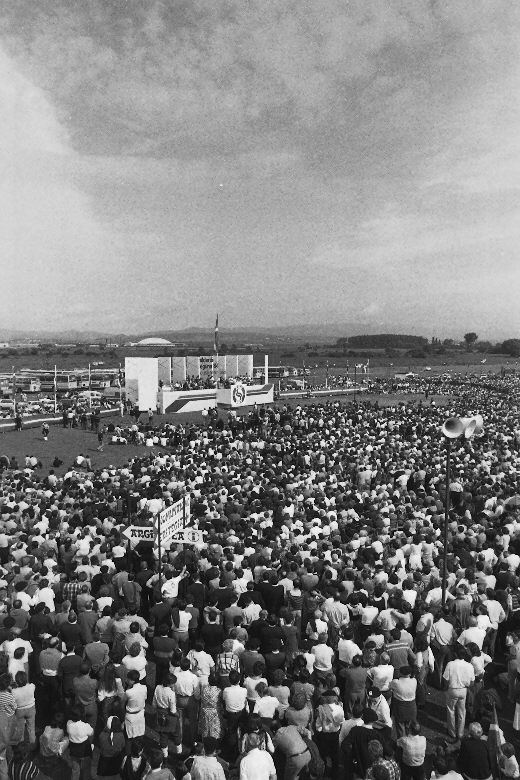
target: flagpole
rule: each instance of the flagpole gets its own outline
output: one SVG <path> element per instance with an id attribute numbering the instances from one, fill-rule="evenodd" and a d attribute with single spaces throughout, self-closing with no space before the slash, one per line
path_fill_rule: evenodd
<path id="1" fill-rule="evenodd" d="M 88 367 L 88 378 L 89 398 L 89 408 L 93 407 L 92 406 L 91 385 L 91 365 L 89 362 Z"/>
<path id="2" fill-rule="evenodd" d="M 215 358 L 212 365 L 216 365 L 217 371 L 216 386 L 218 387 L 219 383 L 218 370 L 219 344 L 218 341 L 219 333 L 218 316 L 217 312 L 216 319 L 215 329 L 214 336 L 214 352 Z M 215 379 L 214 374 L 213 377 Z"/>
<path id="3" fill-rule="evenodd" d="M 119 363 L 118 375 L 119 393 L 119 400 L 120 412 L 122 418 L 123 416 L 123 410 L 122 393 L 122 389 L 121 368 L 121 363 Z"/>
<path id="4" fill-rule="evenodd" d="M 54 369 L 54 413 L 58 412 L 57 411 L 57 367 L 55 364 Z"/>
<path id="5" fill-rule="evenodd" d="M 15 416 L 17 412 L 16 393 L 16 373 L 15 366 L 13 366 L 13 384 L 12 388 L 13 404 L 13 412 Z"/>

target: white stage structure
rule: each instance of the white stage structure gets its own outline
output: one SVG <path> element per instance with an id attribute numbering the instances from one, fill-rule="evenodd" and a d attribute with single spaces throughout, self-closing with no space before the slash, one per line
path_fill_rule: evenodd
<path id="1" fill-rule="evenodd" d="M 240 382 L 240 378 L 250 380 L 253 376 L 253 355 L 220 355 L 218 356 L 178 357 L 159 357 L 155 358 L 131 357 L 125 359 L 125 383 L 126 397 L 142 411 L 156 410 L 161 413 L 170 412 L 194 412 L 219 406 L 234 408 L 256 404 L 272 403 L 274 399 L 274 386 L 268 382 L 268 355 L 264 356 L 264 383 L 255 385 Z M 231 387 L 208 388 L 189 390 L 182 389 L 182 384 L 194 377 L 201 379 L 215 379 L 220 384 L 225 380 L 236 380 Z"/>

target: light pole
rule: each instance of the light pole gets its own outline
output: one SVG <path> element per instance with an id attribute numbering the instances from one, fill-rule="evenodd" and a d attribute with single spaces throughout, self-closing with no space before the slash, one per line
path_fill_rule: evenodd
<path id="1" fill-rule="evenodd" d="M 447 559 L 448 533 L 450 502 L 450 478 L 451 456 L 451 444 L 452 440 L 460 438 L 463 434 L 466 439 L 470 439 L 475 433 L 481 433 L 483 429 L 483 420 L 482 416 L 478 414 L 472 417 L 451 417 L 446 420 L 442 426 L 441 431 L 446 440 L 446 473 L 445 506 L 443 537 L 443 561 L 442 584 L 442 606 L 444 607 L 446 603 L 447 579 Z"/>

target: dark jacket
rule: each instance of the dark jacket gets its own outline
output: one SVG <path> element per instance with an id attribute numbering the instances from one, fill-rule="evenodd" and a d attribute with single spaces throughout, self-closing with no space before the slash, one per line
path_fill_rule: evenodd
<path id="1" fill-rule="evenodd" d="M 460 772 L 475 780 L 484 780 L 493 774 L 489 750 L 487 742 L 480 739 L 468 736 L 462 738 L 457 767 Z"/>
<path id="2" fill-rule="evenodd" d="M 73 680 L 79 674 L 82 663 L 81 657 L 75 654 L 71 655 L 67 655 L 60 660 L 58 668 L 58 678 L 61 683 L 64 695 L 71 695 L 74 693 Z"/>

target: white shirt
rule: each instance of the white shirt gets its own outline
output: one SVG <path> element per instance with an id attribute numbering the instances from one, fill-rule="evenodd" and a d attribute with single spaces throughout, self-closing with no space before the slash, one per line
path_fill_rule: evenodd
<path id="1" fill-rule="evenodd" d="M 192 617 L 191 613 L 179 610 L 178 614 L 179 616 L 179 627 L 174 627 L 176 631 L 183 632 L 188 632 L 190 622 Z"/>
<path id="2" fill-rule="evenodd" d="M 467 688 L 475 679 L 475 674 L 473 666 L 469 663 L 461 659 L 456 659 L 447 663 L 443 676 L 443 677 L 448 683 L 448 688 Z"/>
<path id="3" fill-rule="evenodd" d="M 71 743 L 79 744 L 93 737 L 94 731 L 92 727 L 87 723 L 80 721 L 75 722 L 70 720 L 67 723 L 67 734 Z"/>
<path id="4" fill-rule="evenodd" d="M 238 685 L 233 685 L 225 688 L 223 692 L 223 698 L 226 710 L 229 712 L 241 712 L 245 707 L 247 695 L 246 689 Z"/>
<path id="5" fill-rule="evenodd" d="M 196 651 L 192 649 L 189 652 L 187 657 L 190 661 L 193 673 L 200 677 L 208 677 L 215 665 L 212 656 L 204 651 Z"/>
<path id="6" fill-rule="evenodd" d="M 18 591 L 20 592 L 16 592 L 14 600 L 20 600 L 21 604 L 21 608 L 28 612 L 29 612 L 32 605 L 32 599 L 27 593 L 23 591 Z"/>
<path id="7" fill-rule="evenodd" d="M 362 651 L 359 647 L 354 641 L 347 639 L 340 639 L 338 643 L 338 659 L 342 662 L 346 664 L 351 664 L 352 660 L 355 655 L 362 655 Z"/>
<path id="8" fill-rule="evenodd" d="M 184 575 L 181 575 L 177 577 L 173 577 L 169 579 L 164 582 L 161 588 L 161 595 L 165 598 L 178 598 L 178 590 L 179 584 L 182 579 Z"/>
<path id="9" fill-rule="evenodd" d="M 384 696 L 381 695 L 378 699 L 372 702 L 370 706 L 376 713 L 378 717 L 378 725 L 387 727 L 392 728 L 393 723 L 392 718 L 390 712 L 390 707 Z"/>
<path id="10" fill-rule="evenodd" d="M 44 587 L 36 592 L 32 600 L 35 606 L 39 603 L 43 602 L 48 608 L 51 613 L 55 612 L 55 607 L 54 598 L 55 594 L 53 590 L 49 587 Z"/>
<path id="11" fill-rule="evenodd" d="M 388 691 L 389 687 L 394 675 L 394 667 L 390 664 L 384 664 L 371 668 L 368 673 L 373 682 L 374 687 L 376 687 L 381 691 Z"/>
<path id="12" fill-rule="evenodd" d="M 29 663 L 29 654 L 33 652 L 32 646 L 30 642 L 17 637 L 12 640 L 7 640 L 2 643 L 1 648 L 10 658 L 13 658 L 15 650 L 20 647 L 24 648 L 25 652 L 24 656 L 20 660 L 24 663 Z"/>
<path id="13" fill-rule="evenodd" d="M 498 629 L 498 624 L 504 620 L 506 616 L 503 608 L 501 604 L 496 600 L 491 599 L 486 601 L 485 603 L 492 626 L 494 629 Z"/>
<path id="14" fill-rule="evenodd" d="M 361 609 L 361 623 L 366 626 L 371 625 L 377 617 L 379 613 L 378 607 L 374 606 L 368 605 Z"/>
<path id="15" fill-rule="evenodd" d="M 470 643 L 475 643 L 482 651 L 483 644 L 486 634 L 486 630 L 481 628 L 477 627 L 470 627 L 464 630 L 459 637 L 458 641 L 461 645 L 466 646 Z"/>
<path id="16" fill-rule="evenodd" d="M 276 777 L 276 769 L 272 758 L 268 751 L 254 748 L 241 759 L 240 766 L 240 780 L 269 780 L 270 777 Z"/>
<path id="17" fill-rule="evenodd" d="M 158 685 L 155 690 L 154 694 L 153 705 L 167 710 L 172 714 L 176 714 L 176 695 L 170 686 L 166 686 Z"/>
<path id="18" fill-rule="evenodd" d="M 180 670 L 176 672 L 177 681 L 175 684 L 175 691 L 178 696 L 194 696 L 199 699 L 200 693 L 200 685 L 199 678 L 191 670 Z"/>
<path id="19" fill-rule="evenodd" d="M 325 671 L 331 669 L 334 655 L 334 651 L 328 645 L 322 644 L 317 644 L 311 650 L 311 652 L 314 657 L 314 668 L 321 671 Z"/>

